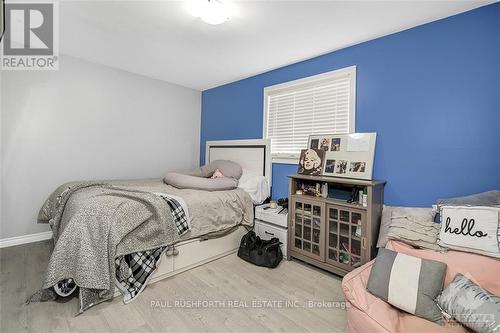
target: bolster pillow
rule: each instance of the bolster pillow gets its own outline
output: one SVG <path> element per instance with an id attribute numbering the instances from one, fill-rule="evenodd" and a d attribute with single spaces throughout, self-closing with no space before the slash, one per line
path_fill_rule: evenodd
<path id="1" fill-rule="evenodd" d="M 238 180 L 233 178 L 228 177 L 218 178 L 213 179 L 178 173 L 169 173 L 164 177 L 164 182 L 169 185 L 182 189 L 194 189 L 210 191 L 227 190 L 231 190 L 237 188 L 238 184 Z"/>
<path id="2" fill-rule="evenodd" d="M 199 168 L 189 172 L 185 173 L 192 176 L 199 177 L 207 178 L 211 177 L 218 168 L 222 174 L 226 177 L 233 178 L 237 180 L 241 178 L 242 172 L 242 167 L 238 164 L 234 162 L 227 160 L 215 160 Z"/>

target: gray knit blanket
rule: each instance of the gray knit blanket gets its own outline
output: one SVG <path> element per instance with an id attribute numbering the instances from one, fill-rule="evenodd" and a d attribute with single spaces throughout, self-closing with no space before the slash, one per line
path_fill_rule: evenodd
<path id="1" fill-rule="evenodd" d="M 47 292 L 47 289 L 64 279 L 72 278 L 80 288 L 80 313 L 96 304 L 112 298 L 114 294 L 115 258 L 139 251 L 145 251 L 175 243 L 180 239 L 169 207 L 164 199 L 155 194 L 99 182 L 75 182 L 61 185 L 47 200 L 40 211 L 38 221 L 42 223 L 46 222 L 51 225 L 54 238 L 54 249 L 51 255 L 41 291 L 34 295 L 34 300 Z"/>

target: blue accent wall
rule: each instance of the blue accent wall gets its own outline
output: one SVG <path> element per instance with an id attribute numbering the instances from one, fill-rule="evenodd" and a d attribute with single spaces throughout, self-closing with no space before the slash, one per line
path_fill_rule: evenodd
<path id="1" fill-rule="evenodd" d="M 263 91 L 264 87 L 353 65 L 357 65 L 356 132 L 378 132 L 374 172 L 375 179 L 386 179 L 385 204 L 412 206 L 430 206 L 437 198 L 466 195 L 500 187 L 500 2 L 454 16 L 360 44 L 242 80 L 204 91 L 202 96 L 201 149 L 200 161 L 204 162 L 206 140 L 262 138 L 263 110 Z M 273 198 L 287 196 L 287 175 L 296 173 L 296 165 L 273 164 Z"/>

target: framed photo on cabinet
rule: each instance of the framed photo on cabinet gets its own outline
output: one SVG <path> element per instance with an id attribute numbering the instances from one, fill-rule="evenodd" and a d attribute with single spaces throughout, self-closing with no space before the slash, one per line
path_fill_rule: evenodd
<path id="1" fill-rule="evenodd" d="M 351 133 L 349 134 L 337 134 L 315 135 L 310 135 L 308 142 L 308 149 L 323 150 L 324 152 L 322 175 L 349 178 L 371 180 L 373 176 L 373 167 L 376 142 L 376 133 Z"/>
<path id="2" fill-rule="evenodd" d="M 298 174 L 317 176 L 322 175 L 324 161 L 325 151 L 321 149 L 302 149 L 299 160 Z"/>

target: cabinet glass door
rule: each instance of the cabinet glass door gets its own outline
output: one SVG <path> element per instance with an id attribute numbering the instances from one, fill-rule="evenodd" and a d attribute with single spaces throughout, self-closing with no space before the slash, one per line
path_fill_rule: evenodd
<path id="1" fill-rule="evenodd" d="M 327 220 L 327 228 L 328 232 L 327 235 L 327 255 L 326 260 L 327 262 L 335 264 L 339 262 L 339 210 L 336 208 L 328 207 Z"/>
<path id="2" fill-rule="evenodd" d="M 323 208 L 320 204 L 304 201 L 300 201 L 296 200 L 294 204 L 294 238 L 292 243 L 295 250 L 313 258 L 321 259 L 322 255 L 322 218 Z"/>
<path id="3" fill-rule="evenodd" d="M 356 267 L 360 265 L 361 261 L 361 254 L 362 246 L 361 248 L 362 240 L 362 220 L 363 218 L 361 213 L 352 211 L 350 215 L 350 240 L 351 266 Z"/>
<path id="4" fill-rule="evenodd" d="M 346 267 L 344 268 L 356 267 L 361 264 L 361 253 L 362 227 L 364 219 L 364 212 L 360 212 L 346 208 L 335 206 L 328 206 L 327 219 L 327 253 L 326 260 L 328 263 Z"/>

